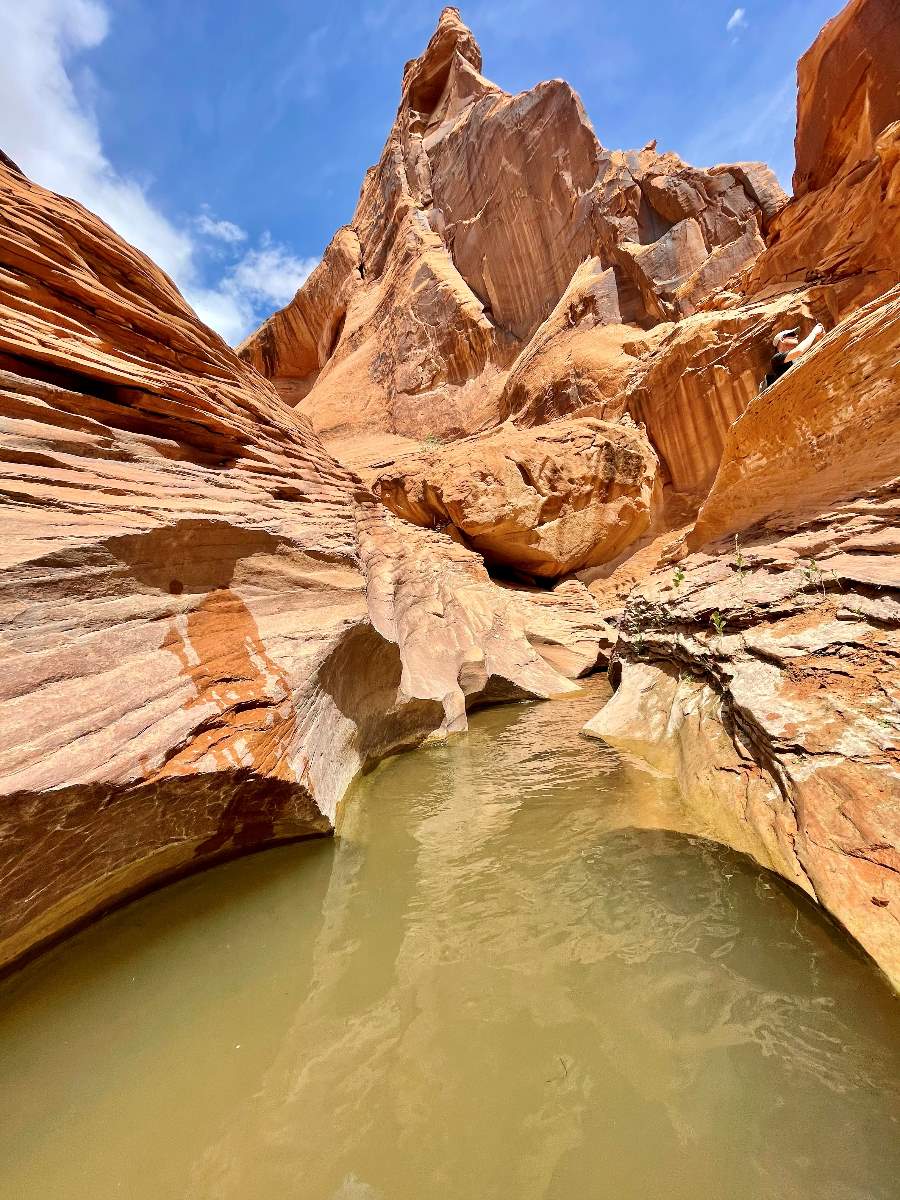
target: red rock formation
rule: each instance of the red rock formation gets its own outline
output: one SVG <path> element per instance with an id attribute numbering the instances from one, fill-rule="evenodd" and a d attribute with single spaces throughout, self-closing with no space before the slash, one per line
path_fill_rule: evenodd
<path id="1" fill-rule="evenodd" d="M 540 325 L 511 368 L 499 401 L 499 416 L 505 420 L 512 416 L 518 426 L 537 426 L 575 413 L 606 418 L 620 416 L 624 408 L 623 391 L 640 355 L 646 351 L 655 338 L 630 325 L 622 324 L 614 269 L 603 266 L 600 258 L 590 257 L 576 271 L 550 316 Z"/>
<path id="2" fill-rule="evenodd" d="M 430 527 L 450 528 L 490 563 L 509 567 L 537 577 L 559 577 L 580 568 L 610 561 L 648 531 L 660 504 L 656 457 L 645 436 L 631 424 L 620 424 L 578 417 L 533 430 L 502 429 L 432 452 L 400 459 L 377 478 L 373 490 L 386 506 L 406 520 Z"/>
<path id="3" fill-rule="evenodd" d="M 482 77 L 479 47 L 455 10 L 446 9 L 425 52 L 406 66 L 399 110 L 379 163 L 367 173 L 355 214 L 296 297 L 233 354 L 196 320 L 166 277 L 82 208 L 29 184 L 6 159 L 0 165 L 0 463 L 7 499 L 0 581 L 0 631 L 8 664 L 0 710 L 2 964 L 132 889 L 239 849 L 328 829 L 348 780 L 367 758 L 465 725 L 466 704 L 513 696 L 547 696 L 607 658 L 614 636 L 616 695 L 592 729 L 680 782 L 698 829 L 744 849 L 813 894 L 900 981 L 897 796 L 896 550 L 900 195 L 897 24 L 892 0 L 853 0 L 801 61 L 796 197 L 789 202 L 762 163 L 694 169 L 669 153 L 608 151 L 597 142 L 576 94 L 557 80 L 512 97 Z M 757 395 L 776 328 L 821 319 L 830 336 L 766 393 Z M 581 570 L 549 592 L 493 585 L 481 560 L 546 579 Z M 315 431 L 377 487 L 378 500 L 324 449 Z"/>
<path id="4" fill-rule="evenodd" d="M 900 348 L 900 294 L 897 289 L 854 314 L 764 395 L 753 400 L 729 432 L 722 464 L 686 543 L 696 552 L 657 571 L 632 594 L 620 628 L 616 670 L 622 681 L 613 700 L 587 729 L 677 780 L 699 830 L 731 843 L 804 888 L 847 927 L 896 983 L 900 981 L 898 768 L 900 679 L 895 652 L 900 613 L 896 515 L 900 501 L 898 352 Z"/>
<path id="5" fill-rule="evenodd" d="M 900 23 L 895 0 L 853 0 L 826 25 L 798 65 L 798 111 L 793 188 L 796 199 L 827 186 L 834 180 L 874 156 L 876 143 L 884 129 L 898 119 L 898 92 L 900 88 Z"/>
<path id="6" fill-rule="evenodd" d="M 756 295 L 811 282 L 831 284 L 836 295 L 834 309 L 842 315 L 900 282 L 900 24 L 895 0 L 852 0 L 838 16 L 828 23 L 798 65 L 798 113 L 793 201 L 772 222 L 766 252 L 749 268 L 744 286 Z"/>
<path id="7" fill-rule="evenodd" d="M 710 543 L 677 564 L 661 569 L 633 593 L 620 626 L 616 667 L 619 689 L 587 730 L 677 781 L 698 831 L 736 846 L 806 890 L 857 938 L 895 983 L 900 983 L 900 818 L 900 718 L 900 678 L 895 657 L 900 615 L 896 522 L 900 493 L 895 482 L 801 517 L 786 512 L 734 538 Z"/>
<path id="8" fill-rule="evenodd" d="M 773 336 L 779 329 L 799 325 L 808 330 L 819 319 L 829 327 L 834 323 L 830 290 L 818 287 L 724 309 L 698 312 L 676 323 L 659 329 L 657 342 L 630 373 L 621 400 L 635 419 L 644 424 L 663 466 L 668 484 L 698 502 L 707 492 L 718 469 L 730 429 L 756 395 L 771 361 Z"/>
<path id="9" fill-rule="evenodd" d="M 308 393 L 336 348 L 342 334 L 347 310 L 354 292 L 361 282 L 361 255 L 358 237 L 350 227 L 344 227 L 335 234 L 320 263 L 310 276 L 293 303 L 272 316 L 238 350 L 238 355 L 255 367 L 262 375 L 274 381 L 281 398 L 294 405 Z"/>
<path id="10" fill-rule="evenodd" d="M 722 460 L 687 543 L 693 549 L 784 513 L 820 512 L 833 501 L 877 488 L 900 475 L 900 286 L 849 316 L 772 387 L 753 399 L 729 429 Z"/>
<path id="11" fill-rule="evenodd" d="M 194 316 L 165 275 L 86 210 L 29 182 L 8 164 L 0 164 L 0 461 L 4 493 L 0 617 L 5 670 L 0 708 L 0 967 L 118 898 L 175 873 L 272 841 L 327 831 L 345 787 L 364 761 L 436 731 L 464 728 L 466 699 L 548 693 L 571 686 L 532 649 L 521 604 L 491 584 L 479 559 L 439 534 L 397 524 L 323 448 L 305 420 Z"/>
<path id="12" fill-rule="evenodd" d="M 645 326 L 693 311 L 706 296 L 762 251 L 761 230 L 782 196 L 773 176 L 759 163 L 699 171 L 650 146 L 637 153 L 608 152 L 599 145 L 576 94 L 558 79 L 512 97 L 482 77 L 479 48 L 455 9 L 445 9 L 429 46 L 405 71 L 400 108 L 380 161 L 366 177 L 351 228 L 360 245 L 360 269 L 334 271 L 334 261 L 349 262 L 334 245 L 292 303 L 246 342 L 240 352 L 293 401 L 314 385 L 300 405 L 317 430 L 347 453 L 354 432 L 455 438 L 489 427 L 514 411 L 552 408 L 558 414 L 614 396 Z M 596 326 L 610 326 L 602 340 L 577 336 L 568 346 L 561 324 L 572 315 L 580 323 L 586 303 Z M 590 279 L 575 273 L 591 258 Z M 575 399 L 562 399 L 562 375 Z M 517 364 L 504 393 L 504 383 L 515 358 Z"/>

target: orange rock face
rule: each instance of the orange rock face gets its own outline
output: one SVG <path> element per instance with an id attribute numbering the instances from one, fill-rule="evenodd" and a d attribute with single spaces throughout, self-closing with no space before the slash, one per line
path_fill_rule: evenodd
<path id="1" fill-rule="evenodd" d="M 891 978 L 900 986 L 900 769 L 900 678 L 895 657 L 900 615 L 897 521 L 900 472 L 900 250 L 898 246 L 898 26 L 893 3 L 855 0 L 825 30 L 800 65 L 797 193 L 769 223 L 769 247 L 716 304 L 677 325 L 652 352 L 647 372 L 629 382 L 629 405 L 645 422 L 671 479 L 704 497 L 685 544 L 631 593 L 620 626 L 613 671 L 620 688 L 588 729 L 678 781 L 700 829 L 730 842 L 802 887 L 848 928 Z M 752 393 L 755 347 L 767 347 L 773 328 L 799 323 L 806 328 L 818 318 L 831 332 L 761 396 Z"/>
<path id="2" fill-rule="evenodd" d="M 481 52 L 455 9 L 445 9 L 428 48 L 405 72 L 400 108 L 380 161 L 367 175 L 350 230 L 342 231 L 296 299 L 245 342 L 240 354 L 273 381 L 283 396 L 299 403 L 317 431 L 347 454 L 354 434 L 366 437 L 375 429 L 404 437 L 457 438 L 493 426 L 515 411 L 531 423 L 615 398 L 646 328 L 692 311 L 713 291 L 763 250 L 761 230 L 784 198 L 772 174 L 759 163 L 699 171 L 650 146 L 632 154 L 602 149 L 575 93 L 563 81 L 551 81 L 519 95 L 509 95 L 481 76 Z M 358 264 L 343 248 L 353 237 L 359 241 Z M 601 326 L 610 328 L 601 338 L 583 335 Z"/>
<path id="3" fill-rule="evenodd" d="M 390 510 L 416 524 L 451 529 L 490 563 L 520 570 L 537 577 L 556 577 L 613 559 L 649 530 L 659 504 L 658 461 L 645 436 L 631 424 L 619 424 L 588 418 L 562 420 L 536 430 L 515 430 L 508 427 L 411 458 L 401 458 L 375 481 L 374 492 Z"/>
<path id="4" fill-rule="evenodd" d="M 823 511 L 832 501 L 882 486 L 900 474 L 900 286 L 852 314 L 762 395 L 755 397 L 729 429 L 722 460 L 687 543 L 693 548 L 782 514 L 787 507 L 793 513 Z"/>
<path id="5" fill-rule="evenodd" d="M 328 247 L 322 260 L 292 304 L 269 318 L 257 332 L 238 349 L 238 355 L 255 367 L 260 374 L 274 381 L 282 399 L 295 405 L 309 392 L 334 351 L 342 334 L 347 310 L 354 293 L 361 283 L 361 252 L 358 238 L 352 228 L 344 227 L 337 232 Z"/>
<path id="6" fill-rule="evenodd" d="M 167 277 L 83 208 L 37 187 L 9 166 L 0 164 L 0 462 L 5 498 L 0 569 L 0 636 L 4 649 L 3 697 L 0 701 L 0 967 L 120 897 L 180 871 L 272 841 L 328 831 L 344 788 L 365 760 L 437 731 L 463 728 L 467 698 L 551 693 L 572 686 L 532 648 L 520 604 L 491 583 L 479 559 L 439 534 L 403 527 L 326 453 L 307 422 L 193 316 Z"/>
<path id="7" fill-rule="evenodd" d="M 797 198 L 826 187 L 837 177 L 872 158 L 882 131 L 898 119 L 898 90 L 900 86 L 900 25 L 894 0 L 853 0 L 828 24 L 798 64 L 798 112 L 793 189 Z"/>
<path id="8" fill-rule="evenodd" d="M 811 288 L 733 307 L 698 312 L 659 330 L 660 336 L 628 376 L 623 397 L 628 410 L 645 428 L 662 461 L 666 481 L 679 493 L 698 500 L 705 496 L 715 477 L 731 427 L 757 395 L 760 380 L 765 377 L 771 360 L 773 335 L 780 329 L 798 325 L 810 329 L 817 319 L 830 326 L 833 322 L 830 292 L 825 288 Z"/>
<path id="9" fill-rule="evenodd" d="M 481 75 L 481 51 L 455 9 L 445 9 L 426 51 L 406 66 L 399 109 L 380 160 L 366 175 L 355 214 L 293 300 L 233 353 L 192 314 L 165 275 L 83 209 L 35 186 L 0 160 L 0 467 L 6 499 L 0 566 L 0 628 L 6 669 L 0 706 L 0 967 L 117 898 L 200 863 L 283 838 L 327 831 L 349 780 L 369 757 L 463 728 L 471 703 L 559 692 L 609 659 L 617 693 L 589 729 L 678 781 L 700 831 L 735 845 L 807 890 L 899 981 L 897 588 L 900 127 L 896 9 L 891 0 L 853 0 L 801 60 L 795 195 L 789 202 L 763 163 L 694 168 L 667 152 L 605 150 L 574 92 L 559 80 L 510 96 Z M 817 321 L 829 335 L 762 395 L 776 329 Z"/>
<path id="10" fill-rule="evenodd" d="M 852 0 L 838 16 L 828 23 L 798 65 L 798 114 L 793 202 L 778 215 L 771 227 L 767 250 L 747 271 L 746 288 L 755 293 L 811 282 L 832 284 L 841 316 L 900 282 L 900 26 L 895 0 Z"/>

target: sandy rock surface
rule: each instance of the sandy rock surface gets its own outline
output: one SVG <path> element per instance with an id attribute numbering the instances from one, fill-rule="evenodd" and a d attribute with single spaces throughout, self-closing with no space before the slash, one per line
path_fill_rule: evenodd
<path id="1" fill-rule="evenodd" d="M 328 831 L 346 785 L 365 761 L 435 732 L 465 728 L 465 704 L 489 696 L 545 695 L 572 687 L 532 648 L 519 607 L 490 581 L 480 560 L 444 536 L 398 524 L 323 447 L 307 421 L 193 315 L 165 275 L 87 211 L 32 184 L 11 167 L 0 165 L 0 463 L 4 495 L 0 549 L 0 634 L 5 668 L 0 703 L 0 966 L 106 905 L 167 876 L 278 839 Z"/>
<path id="2" fill-rule="evenodd" d="M 399 109 L 379 160 L 365 175 L 356 211 L 292 301 L 233 352 L 195 317 L 165 275 L 83 208 L 34 186 L 0 156 L 0 462 L 5 500 L 0 558 L 0 636 L 6 669 L 0 706 L 0 967 L 119 898 L 193 866 L 279 839 L 328 831 L 347 783 L 367 759 L 464 728 L 472 704 L 561 692 L 608 661 L 617 693 L 589 729 L 679 784 L 700 829 L 747 852 L 812 894 L 900 983 L 900 762 L 897 676 L 900 344 L 900 58 L 895 0 L 851 0 L 800 61 L 795 195 L 789 201 L 764 163 L 691 166 L 652 143 L 634 152 L 604 148 L 571 87 L 557 79 L 512 96 L 484 78 L 479 45 L 455 9 L 445 9 L 429 45 L 404 71 Z M 761 395 L 777 329 L 820 321 L 828 336 Z"/>
<path id="3" fill-rule="evenodd" d="M 619 690 L 586 730 L 677 781 L 700 829 L 739 848 L 802 887 L 847 927 L 896 983 L 900 983 L 900 770 L 900 674 L 897 657 L 900 604 L 897 524 L 900 494 L 896 483 L 822 510 L 806 522 L 775 518 L 757 530 L 716 543 L 656 572 L 633 593 L 621 625 L 615 665 Z"/>
<path id="4" fill-rule="evenodd" d="M 752 294 L 727 296 L 721 309 L 687 319 L 660 344 L 653 365 L 630 395 L 672 476 L 695 482 L 714 465 L 698 459 L 685 409 L 713 412 L 751 358 L 754 322 L 809 325 L 815 317 L 831 332 L 763 395 L 746 394 L 718 431 L 718 462 L 695 522 L 680 542 L 655 555 L 654 573 L 635 583 L 622 616 L 612 670 L 619 690 L 586 730 L 678 782 L 700 828 L 748 853 L 802 887 L 845 926 L 900 987 L 900 676 L 897 664 L 900 593 L 898 518 L 900 511 L 900 343 L 896 204 L 897 56 L 889 53 L 897 26 L 895 5 L 854 0 L 825 30 L 800 65 L 797 198 L 771 219 L 768 248 L 737 284 Z M 677 411 L 660 384 L 677 377 Z"/>
<path id="5" fill-rule="evenodd" d="M 308 416 L 317 432 L 344 445 L 377 429 L 403 437 L 454 439 L 496 425 L 514 412 L 528 412 L 527 424 L 609 400 L 609 414 L 646 328 L 689 312 L 763 250 L 762 229 L 785 196 L 763 163 L 697 170 L 651 144 L 636 153 L 603 149 L 576 94 L 560 79 L 517 95 L 509 95 L 481 75 L 481 51 L 456 9 L 446 8 L 426 51 L 406 68 L 398 114 L 378 164 L 367 173 L 350 227 L 338 232 L 321 265 L 287 306 L 244 343 L 239 352 Z M 598 326 L 610 326 L 601 339 L 584 336 Z"/>

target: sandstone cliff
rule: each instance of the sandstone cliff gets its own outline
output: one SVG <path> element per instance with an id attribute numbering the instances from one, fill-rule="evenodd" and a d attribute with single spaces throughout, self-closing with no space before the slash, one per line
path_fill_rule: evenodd
<path id="1" fill-rule="evenodd" d="M 0 967 L 106 905 L 161 878 L 276 839 L 328 831 L 347 782 L 368 758 L 465 726 L 467 705 L 516 696 L 549 696 L 610 659 L 617 694 L 589 728 L 679 784 L 702 832 L 736 845 L 812 893 L 900 981 L 896 554 L 900 155 L 895 12 L 891 0 L 853 0 L 801 61 L 795 196 L 789 201 L 762 163 L 695 168 L 651 145 L 627 153 L 602 147 L 572 89 L 558 80 L 512 96 L 484 78 L 478 45 L 455 9 L 446 9 L 424 53 L 405 67 L 398 115 L 354 212 L 298 295 L 234 353 L 198 322 L 165 275 L 85 210 L 34 185 L 0 159 L 0 460 L 5 492 L 0 627 L 7 667 L 1 713 Z M 829 336 L 763 396 L 756 394 L 777 328 L 820 319 Z"/>
<path id="2" fill-rule="evenodd" d="M 365 761 L 435 732 L 464 729 L 466 704 L 514 695 L 547 695 L 573 686 L 533 649 L 531 639 L 573 675 L 594 664 L 607 634 L 599 619 L 585 621 L 584 598 L 557 605 L 548 635 L 545 608 L 495 588 L 477 557 L 448 538 L 400 523 L 327 453 L 305 419 L 195 317 L 166 276 L 86 210 L 31 183 L 7 160 L 0 167 L 0 465 L 4 492 L 0 606 L 4 670 L 0 717 L 0 967 L 118 898 L 175 873 L 278 839 L 328 831 L 346 784 Z"/>
<path id="3" fill-rule="evenodd" d="M 551 354 L 554 310 L 567 292 L 562 320 L 571 327 L 605 326 L 603 395 L 614 399 L 641 346 L 643 329 L 694 310 L 704 298 L 763 250 L 761 231 L 785 199 L 773 175 L 761 163 L 699 171 L 651 145 L 638 152 L 606 151 L 598 141 L 577 96 L 566 83 L 555 79 L 519 95 L 509 95 L 481 75 L 481 52 L 456 9 L 447 8 L 423 56 L 407 65 L 398 114 L 379 163 L 367 173 L 351 225 L 336 234 L 320 265 L 290 304 L 246 341 L 239 352 L 303 410 L 327 440 L 379 430 L 404 438 L 455 437 L 491 426 L 526 402 L 516 394 L 516 369 L 505 392 L 505 381 L 517 357 Z M 566 412 L 594 401 L 594 371 L 586 370 L 587 393 L 580 394 L 577 365 L 572 363 Z M 569 347 L 555 346 L 556 375 L 569 357 Z"/>
<path id="4" fill-rule="evenodd" d="M 483 78 L 479 48 L 455 9 L 445 10 L 428 48 L 406 69 L 398 114 L 380 162 L 366 177 L 351 227 L 337 234 L 318 273 L 241 350 L 312 422 L 338 455 L 363 470 L 383 504 L 412 525 L 445 529 L 496 569 L 547 580 L 578 576 L 619 636 L 611 671 L 619 691 L 592 729 L 680 782 L 705 832 L 736 844 L 806 889 L 845 924 L 895 979 L 900 977 L 896 673 L 892 653 L 898 614 L 895 535 L 898 464 L 897 285 L 900 281 L 900 130 L 898 21 L 892 0 L 852 0 L 798 64 L 797 170 L 790 202 L 762 163 L 694 168 L 650 145 L 634 153 L 602 147 L 574 93 L 558 80 L 512 97 Z M 757 395 L 777 329 L 817 321 L 831 332 L 822 344 L 764 396 Z M 298 327 L 313 351 L 297 357 Z M 327 320 L 310 319 L 330 296 Z"/>
<path id="5" fill-rule="evenodd" d="M 900 189 L 897 10 L 888 0 L 854 0 L 824 31 L 799 66 L 796 197 L 772 220 L 767 248 L 733 286 L 723 311 L 687 321 L 657 351 L 659 374 L 678 380 L 676 395 L 682 400 L 685 372 L 697 361 L 707 407 L 731 392 L 748 355 L 745 334 L 762 318 L 821 317 L 832 332 L 762 396 L 744 396 L 727 428 L 706 496 L 681 548 L 668 546 L 669 561 L 631 592 L 621 622 L 614 672 L 620 688 L 588 729 L 677 780 L 701 827 L 745 850 L 804 888 L 849 929 L 897 984 L 900 979 L 900 680 L 897 667 L 897 631 L 900 627 L 897 516 L 900 499 Z M 699 319 L 723 345 L 716 358 L 730 369 L 702 383 L 706 352 L 699 358 L 690 324 Z M 657 445 L 689 477 L 692 442 Z M 666 424 L 665 406 L 646 411 L 649 431 Z"/>

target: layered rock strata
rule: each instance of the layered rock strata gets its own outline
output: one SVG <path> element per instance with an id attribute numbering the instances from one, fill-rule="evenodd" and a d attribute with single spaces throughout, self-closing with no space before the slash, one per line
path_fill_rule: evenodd
<path id="1" fill-rule="evenodd" d="M 893 0 L 853 0 L 800 62 L 795 196 L 789 202 L 762 163 L 694 168 L 651 144 L 634 153 L 603 149 L 572 89 L 557 80 L 512 97 L 482 76 L 480 49 L 454 9 L 446 9 L 424 54 L 406 66 L 399 111 L 379 163 L 367 173 L 354 215 L 295 298 L 233 354 L 196 320 L 165 276 L 82 209 L 29 184 L 6 159 L 0 167 L 0 409 L 6 528 L 0 577 L 0 631 L 9 664 L 3 703 L 0 965 L 131 890 L 246 847 L 327 830 L 347 781 L 366 759 L 465 726 L 467 706 L 514 696 L 548 696 L 609 659 L 617 693 L 590 729 L 680 784 L 699 830 L 736 845 L 811 893 L 900 981 L 896 628 L 900 609 L 896 575 L 900 177 L 897 29 Z M 764 395 L 757 394 L 777 328 L 820 320 L 829 336 Z"/>
<path id="2" fill-rule="evenodd" d="M 466 705 L 488 697 L 546 695 L 573 686 L 533 649 L 521 603 L 491 584 L 479 558 L 439 534 L 399 524 L 323 447 L 305 419 L 198 320 L 160 270 L 79 205 L 47 192 L 6 163 L 0 165 L 0 462 L 4 499 L 0 564 L 0 633 L 5 668 L 0 709 L 0 967 L 101 908 L 162 878 L 278 839 L 327 832 L 346 784 L 365 761 L 436 731 L 464 729 Z M 586 632 L 579 626 L 572 639 L 581 656 Z"/>
<path id="3" fill-rule="evenodd" d="M 559 80 L 511 97 L 483 78 L 478 47 L 454 10 L 445 10 L 430 47 L 407 67 L 399 113 L 380 162 L 367 176 L 351 227 L 362 249 L 341 338 L 300 406 L 354 463 L 375 460 L 360 444 L 378 430 L 375 490 L 384 504 L 411 524 L 446 528 L 498 570 L 557 579 L 577 570 L 586 587 L 592 649 L 597 617 L 620 625 L 612 672 L 619 689 L 593 730 L 680 783 L 703 831 L 736 844 L 811 893 L 852 932 L 894 979 L 900 978 L 895 884 L 898 806 L 894 570 L 898 425 L 896 286 L 900 281 L 900 56 L 892 0 L 852 0 L 800 61 L 795 194 L 789 202 L 764 165 L 742 162 L 698 170 L 650 144 L 637 153 L 606 150 L 593 135 L 577 97 Z M 819 321 L 830 335 L 763 396 L 758 393 L 777 329 Z M 283 342 L 293 313 L 309 311 L 314 282 L 241 351 L 288 394 L 294 385 L 262 352 L 266 337 Z M 629 492 L 593 459 L 609 428 L 645 447 Z M 557 660 L 572 672 L 580 659 L 568 646 Z M 561 600 L 570 580 L 547 595 L 548 606 Z M 344 380 L 365 386 L 355 402 Z"/>
<path id="4" fill-rule="evenodd" d="M 900 677 L 897 654 L 900 619 L 900 438 L 900 288 L 855 312 L 765 394 L 754 399 L 731 427 L 718 473 L 685 544 L 690 553 L 657 571 L 632 594 L 621 623 L 615 668 L 619 690 L 587 729 L 676 780 L 702 827 L 750 854 L 804 888 L 849 929 L 895 982 L 900 982 Z"/>
<path id="5" fill-rule="evenodd" d="M 763 251 L 762 230 L 784 198 L 772 174 L 760 163 L 700 171 L 650 145 L 639 152 L 608 151 L 599 144 L 575 92 L 557 79 L 511 96 L 481 76 L 481 51 L 456 10 L 447 8 L 423 56 L 407 65 L 398 114 L 378 164 L 368 172 L 350 228 L 338 232 L 319 268 L 287 307 L 244 343 L 239 354 L 273 381 L 283 396 L 294 399 L 328 441 L 377 428 L 397 436 L 455 438 L 495 425 L 514 410 L 553 404 L 556 416 L 616 395 L 645 328 L 695 310 L 703 298 Z M 588 314 L 607 330 L 600 353 L 596 342 L 564 347 L 562 324 L 581 325 Z M 562 356 L 572 359 L 567 391 L 576 397 L 559 403 L 556 367 Z M 547 383 L 528 382 L 526 365 L 540 358 Z"/>

